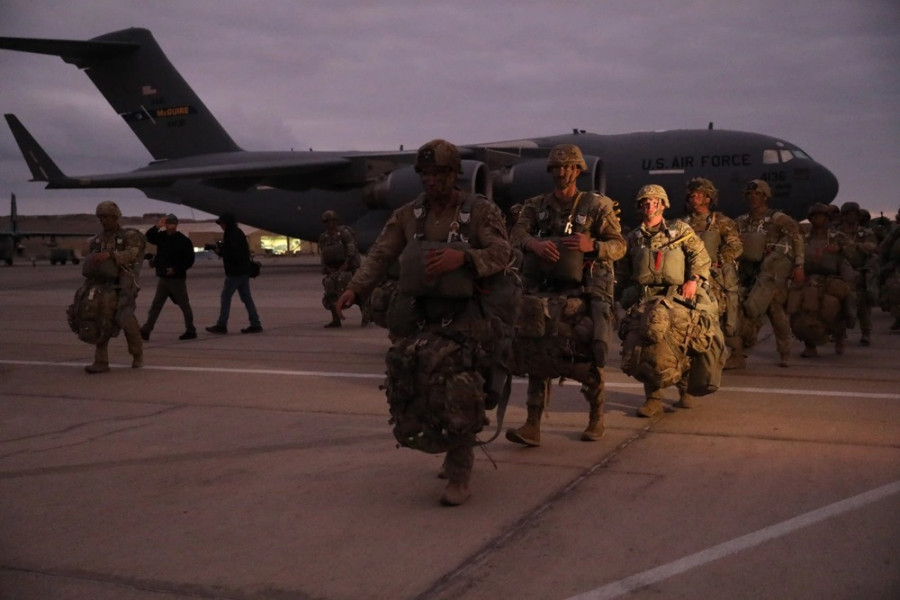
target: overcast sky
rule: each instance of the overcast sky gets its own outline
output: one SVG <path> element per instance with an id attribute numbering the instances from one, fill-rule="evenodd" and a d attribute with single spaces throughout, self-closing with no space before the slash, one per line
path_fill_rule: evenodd
<path id="1" fill-rule="evenodd" d="M 0 0 L 0 36 L 80 39 L 134 26 L 150 29 L 168 57 L 239 145 L 248 150 L 367 150 L 413 148 L 437 136 L 462 144 L 563 133 L 578 128 L 598 133 L 714 127 L 768 134 L 795 143 L 835 173 L 841 185 L 837 203 L 853 200 L 877 213 L 895 214 L 900 186 L 900 2 L 889 0 L 648 1 L 484 0 L 423 1 L 173 0 Z M 55 57 L 0 51 L 0 111 L 15 113 L 67 174 L 111 173 L 146 166 L 151 157 L 84 74 Z M 8 193 L 17 193 L 20 214 L 91 213 L 99 199 L 115 199 L 127 215 L 171 211 L 183 217 L 206 217 L 187 208 L 149 200 L 136 190 L 94 191 L 43 190 L 43 184 L 26 182 L 31 176 L 5 123 L 0 123 L 0 214 L 8 214 Z"/>

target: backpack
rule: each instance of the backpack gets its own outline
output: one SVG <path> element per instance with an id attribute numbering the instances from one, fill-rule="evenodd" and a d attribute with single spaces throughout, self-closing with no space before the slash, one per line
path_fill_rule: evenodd
<path id="1" fill-rule="evenodd" d="M 67 309 L 67 319 L 70 327 L 77 335 L 81 341 L 94 345 L 102 343 L 118 335 L 120 328 L 119 324 L 115 321 L 115 317 L 119 301 L 119 290 L 111 283 L 87 279 L 75 293 L 73 302 Z"/>

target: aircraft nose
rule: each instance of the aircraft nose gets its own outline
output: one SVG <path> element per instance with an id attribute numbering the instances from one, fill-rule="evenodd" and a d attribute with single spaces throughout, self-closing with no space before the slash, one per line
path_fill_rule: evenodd
<path id="1" fill-rule="evenodd" d="M 835 199 L 838 193 L 839 185 L 837 177 L 827 168 L 817 162 L 814 169 L 813 186 L 813 191 L 814 201 L 829 204 Z"/>

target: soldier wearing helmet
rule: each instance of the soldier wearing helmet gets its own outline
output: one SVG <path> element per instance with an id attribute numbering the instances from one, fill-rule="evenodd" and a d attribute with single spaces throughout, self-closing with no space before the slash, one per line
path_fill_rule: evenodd
<path id="1" fill-rule="evenodd" d="M 710 288 L 717 301 L 722 329 L 731 352 L 724 368 L 729 369 L 745 368 L 745 360 L 742 353 L 739 335 L 740 327 L 740 298 L 737 271 L 737 259 L 744 250 L 738 230 L 734 221 L 722 213 L 714 210 L 718 197 L 718 190 L 710 179 L 696 177 L 687 182 L 685 193 L 686 220 L 704 244 L 711 261 L 710 278 Z"/>
<path id="2" fill-rule="evenodd" d="M 879 300 L 879 274 L 878 239 L 876 233 L 862 222 L 862 210 L 857 202 L 846 202 L 840 206 L 840 221 L 837 229 L 847 237 L 846 257 L 855 272 L 856 316 L 861 331 L 860 344 L 866 346 L 871 344 L 872 321 L 871 314 L 873 305 Z"/>
<path id="3" fill-rule="evenodd" d="M 609 198 L 595 192 L 578 190 L 576 180 L 586 166 L 581 150 L 573 144 L 562 144 L 551 148 L 547 162 L 547 170 L 554 186 L 553 191 L 527 199 L 511 232 L 511 244 L 524 254 L 522 273 L 528 302 L 556 302 L 580 307 L 578 311 L 570 311 L 572 322 L 561 330 L 574 331 L 574 326 L 583 320 L 580 337 L 558 335 L 559 328 L 549 327 L 546 337 L 518 338 L 516 344 L 517 368 L 529 377 L 526 397 L 527 419 L 522 427 L 506 431 L 508 441 L 530 446 L 540 446 L 540 420 L 549 397 L 551 377 L 566 377 L 582 382 L 581 391 L 589 407 L 588 423 L 580 438 L 584 441 L 597 441 L 604 436 L 604 369 L 611 335 L 614 278 L 613 262 L 624 255 L 625 245 L 614 202 Z"/>
<path id="4" fill-rule="evenodd" d="M 122 214 L 117 204 L 111 201 L 103 201 L 97 205 L 95 213 L 102 225 L 102 232 L 92 238 L 89 243 L 89 252 L 85 262 L 86 286 L 113 286 L 119 297 L 114 311 L 103 316 L 114 324 L 114 336 L 120 328 L 125 335 L 128 350 L 132 357 L 132 368 L 143 367 L 143 349 L 139 323 L 135 315 L 136 299 L 139 288 L 138 281 L 146 243 L 144 236 L 136 229 L 121 227 L 119 220 Z M 85 367 L 86 372 L 93 374 L 109 371 L 108 347 L 109 336 L 95 343 L 95 355 L 93 363 Z"/>
<path id="5" fill-rule="evenodd" d="M 711 261 L 703 243 L 688 223 L 677 219 L 666 221 L 663 211 L 670 206 L 668 195 L 661 185 L 651 184 L 641 187 L 636 196 L 641 224 L 627 234 L 628 250 L 621 272 L 631 286 L 623 292 L 623 304 L 629 311 L 619 331 L 622 338 L 623 371 L 641 381 L 644 385 L 645 403 L 635 411 L 639 417 L 652 417 L 663 412 L 663 388 L 676 383 L 679 390 L 679 400 L 673 405 L 679 408 L 692 408 L 694 395 L 703 395 L 715 390 L 717 384 L 711 387 L 707 384 L 720 377 L 725 358 L 724 341 L 719 324 L 717 303 L 709 291 Z M 686 318 L 693 314 L 706 314 L 693 328 L 686 329 L 693 333 L 690 339 L 668 340 L 656 345 L 645 344 L 642 350 L 636 346 L 653 337 L 647 328 L 652 320 L 644 316 L 657 311 Z M 693 342 L 710 347 L 708 356 L 687 358 Z M 668 361 L 672 363 L 668 378 L 657 370 Z M 702 344 L 692 336 L 701 336 L 707 341 Z M 689 311 L 684 304 L 695 306 L 695 310 Z M 707 383 L 694 385 L 694 381 Z"/>
<path id="6" fill-rule="evenodd" d="M 510 377 L 501 362 L 507 360 L 512 343 L 512 326 L 490 309 L 490 301 L 502 294 L 482 294 L 482 290 L 498 291 L 510 260 L 510 250 L 504 218 L 497 206 L 485 197 L 457 188 L 457 180 L 461 171 L 460 154 L 456 146 L 438 138 L 419 147 L 414 164 L 424 192 L 393 213 L 335 305 L 339 319 L 350 305 L 366 298 L 399 260 L 399 298 L 392 303 L 391 330 L 393 344 L 387 354 L 388 373 L 386 388 L 394 436 L 402 446 L 434 453 L 446 453 L 441 474 L 448 482 L 439 501 L 448 507 L 463 504 L 470 496 L 469 483 L 474 462 L 475 437 L 486 421 L 485 411 L 497 405 Z"/>
<path id="7" fill-rule="evenodd" d="M 818 356 L 817 346 L 825 344 L 829 340 L 834 340 L 836 354 L 844 354 L 846 330 L 855 319 L 855 295 L 850 287 L 855 277 L 848 262 L 849 240 L 843 233 L 831 227 L 829 205 L 815 203 L 808 209 L 809 231 L 804 234 L 804 289 L 796 285 L 788 291 L 787 309 L 793 334 L 804 343 L 805 347 L 801 354 L 804 359 Z"/>
<path id="8" fill-rule="evenodd" d="M 735 219 L 745 248 L 739 260 L 739 274 L 743 315 L 741 337 L 742 351 L 756 345 L 758 332 L 763 323 L 762 316 L 768 316 L 774 331 L 780 366 L 789 367 L 791 351 L 791 331 L 789 321 L 784 309 L 787 297 L 788 279 L 801 286 L 804 275 L 803 269 L 804 257 L 803 238 L 799 224 L 787 214 L 768 207 L 772 192 L 767 182 L 757 179 L 749 182 L 744 189 L 744 197 L 750 212 Z"/>
<path id="9" fill-rule="evenodd" d="M 324 296 L 322 301 L 325 308 L 331 312 L 332 320 L 324 326 L 328 328 L 338 328 L 342 326 L 341 320 L 336 311 L 336 302 L 345 289 L 355 271 L 359 267 L 360 259 L 356 244 L 355 234 L 349 227 L 341 225 L 338 214 L 332 210 L 326 210 L 321 217 L 326 230 L 319 236 L 318 243 L 323 279 Z M 365 309 L 361 307 L 362 315 L 362 326 L 366 326 L 368 322 Z"/>

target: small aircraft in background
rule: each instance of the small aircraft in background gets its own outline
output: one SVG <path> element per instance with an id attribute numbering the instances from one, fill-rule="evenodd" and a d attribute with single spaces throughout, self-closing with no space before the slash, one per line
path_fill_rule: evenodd
<path id="1" fill-rule="evenodd" d="M 77 265 L 81 259 L 73 250 L 56 247 L 56 238 L 74 237 L 87 238 L 88 234 L 80 233 L 45 231 L 23 231 L 19 229 L 16 195 L 11 193 L 10 218 L 10 225 L 8 229 L 0 232 L 0 259 L 8 265 L 13 265 L 14 257 L 22 255 L 22 249 L 21 240 L 36 237 L 49 238 L 48 245 L 50 249 L 50 258 L 51 264 L 65 264 L 68 260 Z"/>
<path id="2" fill-rule="evenodd" d="M 186 205 L 213 214 L 232 212 L 242 223 L 300 239 L 316 240 L 322 228 L 319 216 L 326 210 L 337 210 L 344 223 L 355 229 L 361 250 L 370 246 L 392 211 L 422 191 L 413 167 L 415 151 L 358 152 L 320 151 L 245 151 L 237 145 L 181 76 L 147 29 L 131 28 L 102 35 L 87 41 L 0 37 L 0 49 L 55 55 L 83 70 L 155 159 L 146 166 L 126 173 L 69 176 L 63 172 L 12 113 L 5 116 L 35 181 L 47 182 L 47 189 L 136 188 L 152 199 Z M 464 158 L 461 186 L 490 197 L 504 210 L 528 197 L 547 191 L 546 158 L 553 145 L 571 143 L 580 146 L 588 165 L 578 187 L 596 190 L 620 202 L 624 224 L 634 224 L 634 195 L 644 184 L 657 183 L 666 189 L 677 212 L 687 180 L 698 175 L 712 180 L 720 191 L 719 209 L 732 216 L 746 212 L 741 193 L 747 181 L 758 178 L 770 182 L 774 196 L 771 205 L 798 219 L 805 218 L 808 206 L 816 202 L 830 203 L 838 193 L 836 176 L 794 144 L 763 134 L 712 129 L 704 129 L 601 135 L 578 129 L 562 135 L 473 144 L 457 144 Z"/>

